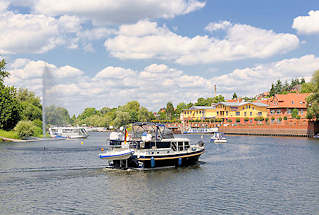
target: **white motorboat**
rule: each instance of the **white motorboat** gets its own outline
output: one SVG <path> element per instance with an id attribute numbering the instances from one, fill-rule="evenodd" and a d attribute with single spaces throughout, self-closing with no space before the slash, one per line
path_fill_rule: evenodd
<path id="1" fill-rule="evenodd" d="M 189 138 L 175 138 L 172 132 L 163 125 L 152 123 L 134 123 L 132 127 L 133 134 L 129 135 L 126 130 L 120 134 L 122 132 L 115 132 L 110 134 L 110 140 L 108 148 L 109 148 L 108 152 L 100 154 L 100 159 L 106 159 L 111 167 L 120 169 L 135 168 L 150 168 L 161 167 L 182 166 L 186 166 L 197 162 L 201 154 L 203 154 L 205 150 L 205 144 L 201 141 L 195 144 L 191 144 Z"/>
<path id="2" fill-rule="evenodd" d="M 227 143 L 227 139 L 224 135 L 223 133 L 219 132 L 214 132 L 211 138 L 211 142 L 216 143 L 214 144 Z"/>
<path id="3" fill-rule="evenodd" d="M 52 127 L 50 128 L 49 129 L 49 133 L 51 137 L 58 138 L 72 138 L 70 139 L 77 138 L 84 138 L 88 137 L 88 134 L 85 128 L 81 127 Z"/>
<path id="4" fill-rule="evenodd" d="M 99 154 L 99 156 L 101 159 L 108 160 L 126 160 L 131 156 L 134 151 L 130 149 L 126 149 L 122 150 L 116 150 L 118 151 L 112 150 L 108 151 L 104 153 Z"/>

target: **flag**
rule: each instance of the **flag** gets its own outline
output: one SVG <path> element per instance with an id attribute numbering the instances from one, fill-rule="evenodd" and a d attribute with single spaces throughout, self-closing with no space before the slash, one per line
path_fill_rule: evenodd
<path id="1" fill-rule="evenodd" d="M 124 134 L 125 134 L 124 139 L 124 144 L 128 143 L 127 142 L 127 140 L 128 134 L 127 129 L 125 129 Z"/>

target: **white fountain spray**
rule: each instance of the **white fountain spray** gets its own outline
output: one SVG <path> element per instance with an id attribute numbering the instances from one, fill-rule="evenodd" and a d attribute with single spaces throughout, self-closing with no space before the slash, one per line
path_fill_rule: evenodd
<path id="1" fill-rule="evenodd" d="M 46 99 L 46 89 L 47 85 L 46 81 L 47 77 L 48 69 L 47 65 L 46 65 L 43 72 L 42 81 L 43 86 L 42 89 L 42 123 L 43 137 L 45 137 L 46 133 L 46 119 L 45 115 Z"/>

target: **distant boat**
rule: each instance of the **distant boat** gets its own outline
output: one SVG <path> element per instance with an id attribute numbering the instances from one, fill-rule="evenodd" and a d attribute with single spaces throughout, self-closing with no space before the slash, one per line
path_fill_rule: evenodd
<path id="1" fill-rule="evenodd" d="M 218 128 L 217 127 L 215 128 L 191 128 L 187 129 L 182 133 L 187 134 L 196 134 L 207 133 L 211 133 L 218 132 Z"/>
<path id="2" fill-rule="evenodd" d="M 209 142 L 212 142 L 216 144 L 225 143 L 227 143 L 227 139 L 226 138 L 222 132 L 214 132 L 211 138 L 211 141 Z"/>
<path id="3" fill-rule="evenodd" d="M 88 134 L 85 128 L 81 127 L 51 127 L 53 128 L 49 128 L 49 133 L 51 137 L 58 138 L 72 138 L 70 139 L 77 138 L 84 138 L 88 137 Z"/>

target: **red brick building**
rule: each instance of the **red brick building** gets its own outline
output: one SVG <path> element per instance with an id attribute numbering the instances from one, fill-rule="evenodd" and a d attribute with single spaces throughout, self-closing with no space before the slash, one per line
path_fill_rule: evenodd
<path id="1" fill-rule="evenodd" d="M 294 109 L 298 109 L 298 114 L 301 118 L 305 118 L 307 113 L 307 103 L 306 98 L 311 94 L 309 93 L 290 93 L 288 94 L 277 94 L 265 102 L 268 103 L 269 107 L 267 108 L 268 110 L 269 117 L 275 116 L 286 116 L 287 118 L 291 118 L 291 114 Z"/>

